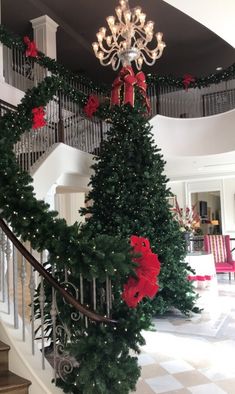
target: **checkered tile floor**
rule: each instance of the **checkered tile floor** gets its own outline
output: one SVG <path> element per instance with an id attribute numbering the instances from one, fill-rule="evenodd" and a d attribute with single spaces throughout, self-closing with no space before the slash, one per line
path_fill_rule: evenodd
<path id="1" fill-rule="evenodd" d="M 155 321 L 157 331 L 145 332 L 146 345 L 142 349 L 139 359 L 139 364 L 142 368 L 142 373 L 137 385 L 136 394 L 157 394 L 164 393 L 171 394 L 175 393 L 182 394 L 190 393 L 197 394 L 235 394 L 235 280 L 230 282 L 221 274 L 218 279 L 218 286 L 200 290 L 200 307 L 204 306 L 203 314 L 186 318 L 174 314 Z"/>

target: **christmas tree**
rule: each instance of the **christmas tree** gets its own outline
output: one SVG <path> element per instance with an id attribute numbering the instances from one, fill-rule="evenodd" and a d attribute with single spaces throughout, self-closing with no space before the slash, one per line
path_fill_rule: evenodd
<path id="1" fill-rule="evenodd" d="M 107 140 L 102 144 L 102 153 L 93 166 L 94 172 L 90 183 L 92 187 L 87 199 L 93 201 L 92 205 L 82 210 L 82 214 L 92 214 L 82 230 L 93 236 L 100 234 L 117 235 L 127 239 L 132 235 L 137 235 L 149 239 L 153 252 L 158 254 L 161 265 L 161 271 L 159 279 L 160 290 L 151 304 L 155 313 L 163 313 L 173 307 L 186 314 L 195 309 L 195 294 L 191 284 L 187 279 L 187 267 L 184 261 L 185 253 L 185 242 L 179 229 L 179 225 L 172 216 L 167 199 L 171 195 L 164 172 L 165 163 L 159 149 L 154 144 L 151 132 L 151 127 L 146 117 L 147 108 L 143 92 L 136 87 L 134 107 L 128 103 L 120 106 L 114 105 L 111 112 L 111 127 L 109 131 Z"/>

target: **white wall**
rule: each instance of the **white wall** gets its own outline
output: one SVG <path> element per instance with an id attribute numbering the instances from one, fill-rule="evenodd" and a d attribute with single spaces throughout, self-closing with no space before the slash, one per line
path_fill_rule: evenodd
<path id="1" fill-rule="evenodd" d="M 235 150 L 235 135 L 234 131 L 235 115 L 235 109 L 221 114 L 201 118 L 179 119 L 172 118 L 159 115 L 155 116 L 150 122 L 153 127 L 152 131 L 157 145 L 161 148 L 164 155 L 169 156 L 198 156 L 219 154 Z"/>
<path id="2" fill-rule="evenodd" d="M 79 189 L 79 182 L 88 190 L 87 183 L 92 172 L 91 168 L 93 156 L 87 153 L 83 152 L 64 144 L 60 143 L 53 146 L 51 150 L 47 152 L 47 156 L 42 158 L 32 170 L 34 191 L 36 195 L 37 199 L 44 199 L 53 184 L 61 185 L 60 180 L 64 174 L 76 174 L 77 189 Z"/>
<path id="3" fill-rule="evenodd" d="M 58 212 L 60 218 L 64 218 L 66 221 L 68 225 L 73 225 L 76 221 L 80 223 L 80 222 L 84 222 L 85 218 L 80 215 L 79 212 L 80 208 L 84 207 L 85 205 L 85 195 L 84 191 L 79 193 L 57 193 L 55 196 L 55 208 Z"/>
<path id="4" fill-rule="evenodd" d="M 235 236 L 235 176 L 234 178 L 228 179 L 224 179 L 223 182 L 223 195 L 225 210 L 225 231 L 230 234 L 232 234 L 234 238 Z"/>
<path id="5" fill-rule="evenodd" d="M 18 89 L 13 87 L 10 85 L 0 80 L 0 99 L 12 105 L 17 106 L 20 102 L 22 98 L 23 98 L 25 93 Z"/>
<path id="6" fill-rule="evenodd" d="M 178 203 L 180 207 L 184 207 L 187 205 L 186 202 L 185 184 L 185 182 L 169 182 L 168 185 L 171 189 L 172 192 L 177 198 Z"/>

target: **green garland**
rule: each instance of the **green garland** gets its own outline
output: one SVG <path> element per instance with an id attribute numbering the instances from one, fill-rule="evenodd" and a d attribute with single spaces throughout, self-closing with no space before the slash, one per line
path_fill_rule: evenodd
<path id="1" fill-rule="evenodd" d="M 95 92 L 98 92 L 106 95 L 110 93 L 110 86 L 104 85 L 98 85 L 85 76 L 81 75 L 76 75 L 54 60 L 46 56 L 41 52 L 39 52 L 39 58 L 30 58 L 32 62 L 36 62 L 53 73 L 71 81 L 81 83 Z M 194 77 L 194 81 L 190 83 L 189 88 L 198 88 L 207 87 L 213 84 L 217 84 L 223 81 L 226 81 L 235 77 L 235 63 L 226 69 L 209 75 L 204 77 Z M 148 86 L 159 85 L 173 87 L 180 89 L 184 89 L 184 77 L 165 76 L 151 75 L 148 74 L 147 81 Z M 8 31 L 3 25 L 0 25 L 0 41 L 5 45 L 10 48 L 14 47 L 23 52 L 25 52 L 26 46 L 21 38 Z"/>
<path id="2" fill-rule="evenodd" d="M 213 73 L 207 76 L 203 77 L 194 77 L 194 81 L 190 82 L 189 88 L 201 88 L 210 86 L 212 84 L 217 84 L 221 82 L 229 80 L 235 77 L 235 63 L 226 69 L 216 73 Z M 173 87 L 181 89 L 185 88 L 184 82 L 184 77 L 165 76 L 151 75 L 147 75 L 147 82 L 148 86 L 158 85 L 165 86 Z"/>
<path id="3" fill-rule="evenodd" d="M 88 78 L 82 75 L 76 75 L 54 60 L 46 56 L 41 52 L 39 52 L 39 58 L 31 58 L 32 61 L 37 63 L 46 68 L 53 73 L 74 82 L 82 83 L 84 86 L 89 87 L 92 91 L 107 94 L 110 92 L 110 87 L 103 84 L 99 85 L 96 84 Z M 216 73 L 213 73 L 204 77 L 195 77 L 194 81 L 190 83 L 190 88 L 200 88 L 209 86 L 212 84 L 217 84 L 235 77 L 235 63 L 226 69 Z M 148 86 L 157 85 L 162 85 L 184 89 L 183 77 L 165 76 L 153 75 L 147 75 L 147 82 Z M 23 52 L 25 52 L 26 46 L 21 38 L 11 33 L 2 25 L 0 25 L 0 41 L 5 45 L 10 48 L 14 47 Z"/>
<path id="4" fill-rule="evenodd" d="M 30 61 L 35 62 L 44 67 L 48 69 L 53 74 L 64 78 L 72 82 L 82 84 L 93 92 L 97 92 L 104 95 L 109 94 L 110 88 L 104 84 L 99 84 L 95 83 L 90 79 L 87 76 L 75 74 L 60 64 L 55 60 L 48 57 L 43 53 L 39 51 L 39 57 L 35 58 L 30 57 Z M 8 31 L 4 25 L 0 25 L 0 42 L 9 48 L 15 48 L 25 54 L 26 46 L 24 42 L 22 38 Z"/>
<path id="5" fill-rule="evenodd" d="M 58 77 L 47 77 L 44 81 L 27 93 L 15 113 L 9 111 L 0 120 L 0 204 L 1 216 L 10 223 L 15 234 L 24 240 L 30 241 L 34 249 L 41 251 L 45 249 L 49 251 L 49 259 L 46 266 L 55 267 L 56 277 L 60 282 L 64 282 L 64 266 L 68 267 L 69 281 L 78 286 L 81 273 L 88 281 L 93 277 L 97 277 L 97 288 L 104 283 L 107 273 L 113 281 L 113 318 L 119 321 L 117 325 L 108 325 L 90 324 L 87 329 L 82 319 L 74 323 L 71 319 L 71 309 L 62 306 L 58 318 L 65 322 L 72 333 L 71 343 L 67 345 L 67 349 L 79 363 L 79 367 L 74 369 L 65 382 L 61 379 L 56 382 L 66 392 L 82 394 L 109 394 L 111 386 L 114 394 L 126 394 L 135 389 L 135 385 L 140 373 L 136 358 L 129 355 L 130 349 L 139 352 L 139 345 L 145 343 L 140 331 L 148 328 L 151 322 L 151 308 L 143 302 L 134 309 L 129 309 L 121 299 L 120 295 L 127 278 L 134 268 L 131 260 L 129 243 L 119 237 L 112 237 L 108 235 L 101 235 L 91 238 L 80 233 L 78 224 L 67 226 L 65 220 L 56 218 L 57 213 L 48 210 L 48 205 L 36 199 L 33 192 L 32 179 L 29 174 L 20 170 L 13 152 L 13 146 L 24 132 L 30 129 L 32 125 L 32 108 L 46 105 L 51 98 L 61 89 L 76 102 L 83 106 L 87 101 L 87 97 L 73 89 L 62 79 Z M 50 320 L 51 290 L 45 285 L 46 300 L 45 305 L 45 314 Z M 111 113 L 109 106 L 104 105 L 99 108 L 99 114 L 104 117 Z M 104 313 L 102 306 L 98 302 L 97 312 Z"/>

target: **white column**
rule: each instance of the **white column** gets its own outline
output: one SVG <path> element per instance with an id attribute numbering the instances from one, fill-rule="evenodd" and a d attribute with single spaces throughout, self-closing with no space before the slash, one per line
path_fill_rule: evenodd
<path id="1" fill-rule="evenodd" d="M 50 206 L 49 210 L 53 210 L 57 209 L 55 207 L 55 202 L 56 190 L 57 184 L 53 184 L 47 193 L 44 200 L 45 202 L 46 203 L 50 205 Z"/>
<path id="2" fill-rule="evenodd" d="M 45 15 L 42 16 L 34 19 L 30 21 L 32 24 L 34 32 L 34 39 L 36 43 L 38 49 L 42 52 L 47 56 L 53 59 L 57 59 L 56 42 L 56 33 L 58 25 L 57 23 L 52 20 L 49 16 Z"/>
<path id="3" fill-rule="evenodd" d="M 3 46 L 1 42 L 0 44 L 0 82 L 4 82 L 3 71 Z M 0 24 L 1 22 L 1 0 L 0 1 Z"/>

